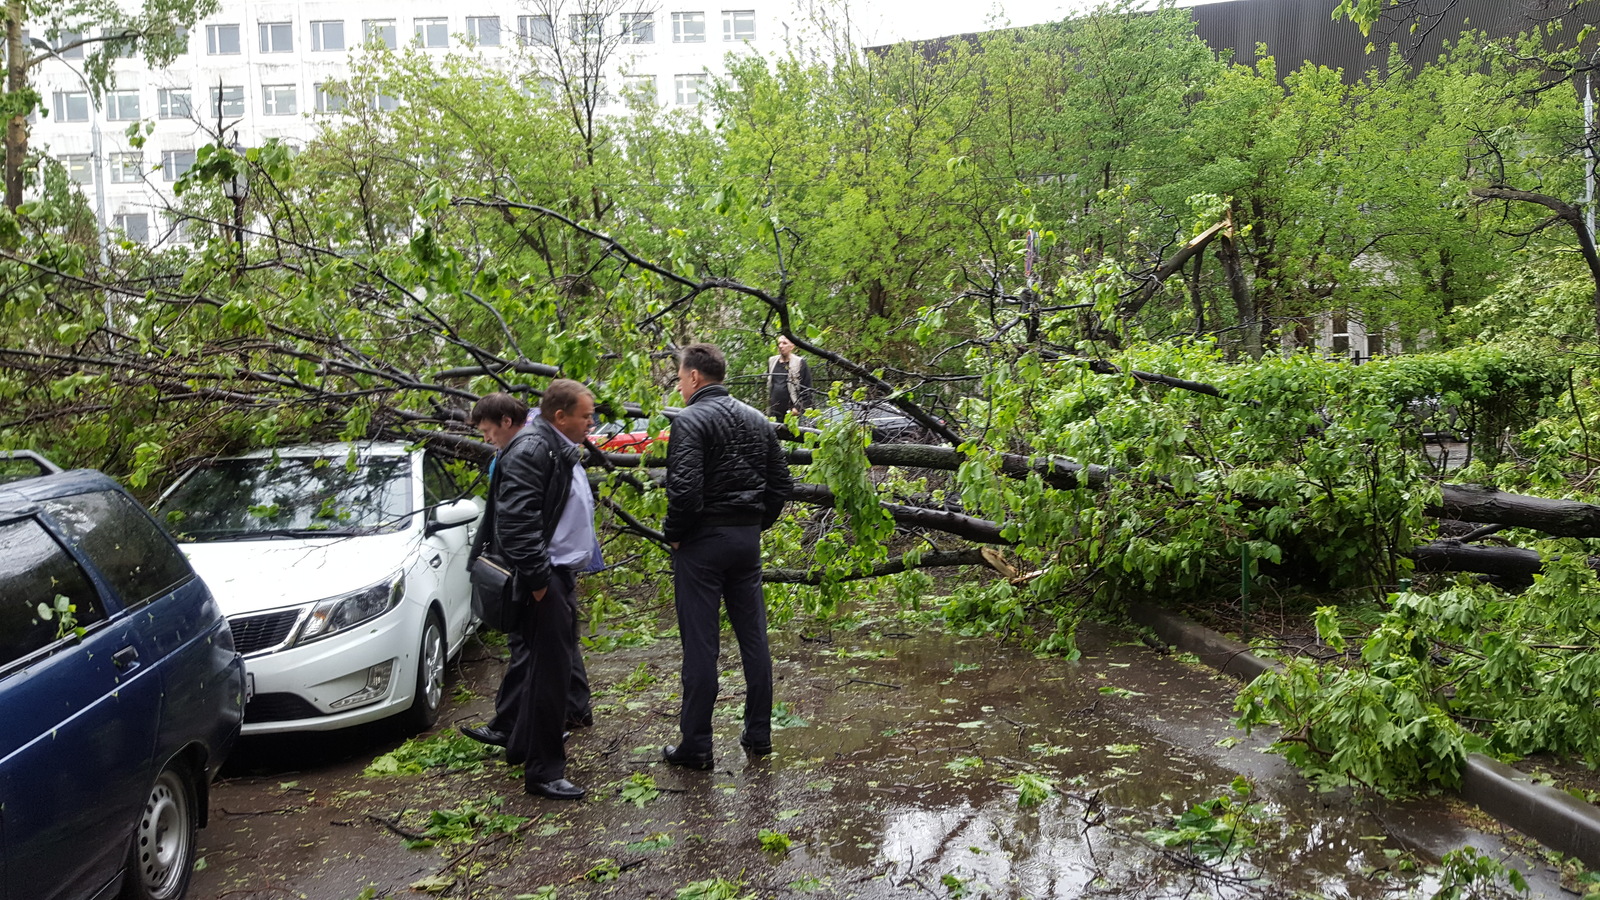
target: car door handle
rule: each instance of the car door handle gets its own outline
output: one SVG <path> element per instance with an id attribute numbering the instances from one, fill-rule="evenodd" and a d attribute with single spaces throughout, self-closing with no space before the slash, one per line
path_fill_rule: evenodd
<path id="1" fill-rule="evenodd" d="M 442 556 L 437 554 L 429 560 L 430 567 L 436 569 L 440 567 L 442 563 Z"/>
<path id="2" fill-rule="evenodd" d="M 113 653 L 112 660 L 117 669 L 125 671 L 138 667 L 138 652 L 135 646 L 127 646 Z"/>

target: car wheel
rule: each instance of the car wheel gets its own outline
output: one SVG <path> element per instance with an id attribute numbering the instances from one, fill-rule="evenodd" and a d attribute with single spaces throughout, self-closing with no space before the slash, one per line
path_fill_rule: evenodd
<path id="1" fill-rule="evenodd" d="M 125 900 L 175 900 L 184 894 L 193 871 L 199 815 L 196 806 L 196 793 L 191 776 L 182 768 L 169 765 L 155 781 L 135 826 L 121 898 Z"/>
<path id="2" fill-rule="evenodd" d="M 404 715 L 405 728 L 411 732 L 424 731 L 433 727 L 437 720 L 443 704 L 447 652 L 443 624 L 436 612 L 430 612 L 426 620 L 419 647 L 417 671 L 413 702 Z"/>

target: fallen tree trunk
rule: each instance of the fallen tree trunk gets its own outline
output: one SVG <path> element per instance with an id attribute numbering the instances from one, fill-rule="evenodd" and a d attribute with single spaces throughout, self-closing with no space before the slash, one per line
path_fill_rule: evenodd
<path id="1" fill-rule="evenodd" d="M 929 528 L 981 543 L 1010 545 L 1014 542 L 1002 537 L 1000 523 L 948 511 L 880 501 L 880 506 L 890 514 L 898 525 Z M 836 500 L 830 489 L 823 485 L 807 483 L 796 483 L 790 496 L 793 500 L 823 507 L 834 507 Z"/>
<path id="2" fill-rule="evenodd" d="M 1493 524 L 1533 530 L 1559 537 L 1600 538 L 1600 505 L 1509 493 L 1478 485 L 1440 484 L 1441 498 L 1424 510 L 1430 516 L 1481 524 Z M 1014 454 L 1001 454 L 1000 474 L 1020 480 L 1037 473 L 1047 485 L 1062 489 L 1107 487 L 1116 472 L 1108 467 L 1083 464 L 1056 456 L 1044 460 Z M 874 465 L 954 471 L 967 459 L 961 451 L 945 446 L 883 443 L 866 447 L 867 460 Z M 632 468 L 644 465 L 647 458 L 637 454 L 607 453 L 604 458 L 611 466 Z M 796 448 L 786 451 L 792 465 L 806 465 L 812 463 L 812 450 Z"/>
<path id="3" fill-rule="evenodd" d="M 1428 515 L 1482 524 L 1496 524 L 1529 529 L 1560 537 L 1600 537 L 1600 506 L 1581 502 L 1512 494 L 1477 485 L 1442 484 L 1440 503 L 1427 507 Z"/>
<path id="4" fill-rule="evenodd" d="M 980 549 L 973 548 L 954 551 L 939 551 L 921 554 L 913 565 L 905 557 L 880 563 L 869 571 L 852 573 L 835 580 L 841 582 L 881 577 L 915 569 L 978 565 L 988 565 Z M 818 585 L 824 583 L 822 573 L 818 570 L 790 569 L 768 569 L 763 571 L 762 580 L 767 583 Z"/>

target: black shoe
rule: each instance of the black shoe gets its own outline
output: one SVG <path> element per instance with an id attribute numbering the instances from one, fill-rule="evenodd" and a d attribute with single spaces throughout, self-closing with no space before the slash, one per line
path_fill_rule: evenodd
<path id="1" fill-rule="evenodd" d="M 592 727 L 594 723 L 594 719 L 592 711 L 588 711 L 580 715 L 571 715 L 566 719 L 565 728 L 569 730 L 575 730 L 581 728 Z"/>
<path id="2" fill-rule="evenodd" d="M 505 747 L 509 737 L 507 733 L 492 729 L 488 724 L 472 726 L 460 729 L 460 733 L 481 743 L 494 746 Z"/>
<path id="3" fill-rule="evenodd" d="M 714 765 L 714 756 L 710 753 L 699 754 L 685 753 L 680 753 L 678 746 L 668 745 L 663 748 L 662 754 L 665 761 L 671 764 L 708 772 Z"/>
<path id="4" fill-rule="evenodd" d="M 525 785 L 525 793 L 542 796 L 553 799 L 564 800 L 580 800 L 585 796 L 586 791 L 564 778 L 546 782 L 530 782 Z"/>
<path id="5" fill-rule="evenodd" d="M 744 748 L 747 753 L 754 756 L 764 756 L 772 754 L 773 748 L 770 739 L 766 741 L 755 741 L 748 738 L 745 734 L 741 733 L 739 740 L 740 745 Z"/>

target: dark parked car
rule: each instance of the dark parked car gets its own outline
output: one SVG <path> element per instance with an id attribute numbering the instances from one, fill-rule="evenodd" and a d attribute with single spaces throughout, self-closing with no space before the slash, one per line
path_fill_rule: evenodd
<path id="1" fill-rule="evenodd" d="M 53 472 L 41 465 L 40 474 L 0 484 L 0 723 L 0 896 L 8 900 L 43 900 L 112 897 L 175 900 L 185 893 L 194 864 L 197 830 L 206 820 L 208 786 L 242 727 L 244 669 L 220 609 L 168 534 L 116 482 L 94 471 Z"/>

